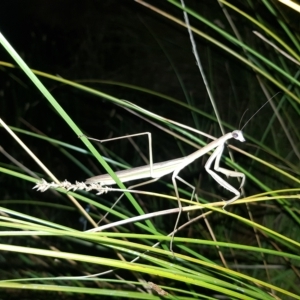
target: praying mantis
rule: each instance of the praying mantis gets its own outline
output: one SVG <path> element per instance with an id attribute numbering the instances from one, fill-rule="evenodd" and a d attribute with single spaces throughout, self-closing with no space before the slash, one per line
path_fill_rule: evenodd
<path id="1" fill-rule="evenodd" d="M 114 172 L 122 183 L 141 179 L 152 178 L 149 180 L 130 187 L 129 190 L 135 187 L 145 185 L 156 181 L 167 174 L 172 174 L 172 181 L 176 197 L 178 202 L 179 212 L 175 224 L 173 232 L 175 233 L 181 214 L 182 208 L 177 186 L 177 179 L 188 186 L 193 190 L 191 200 L 195 195 L 195 187 L 187 182 L 179 176 L 179 172 L 184 168 L 199 158 L 213 150 L 213 152 L 205 164 L 205 168 L 215 181 L 235 195 L 232 199 L 225 201 L 223 208 L 237 200 L 241 195 L 240 191 L 232 186 L 217 174 L 217 172 L 221 173 L 229 177 L 237 177 L 241 178 L 241 183 L 239 189 L 241 189 L 245 182 L 245 174 L 240 172 L 226 169 L 220 167 L 220 162 L 225 144 L 228 140 L 233 139 L 243 142 L 245 141 L 242 131 L 248 123 L 269 101 L 260 107 L 244 125 L 241 130 L 235 130 L 220 137 L 198 150 L 187 156 L 158 163 L 153 163 L 151 143 L 152 138 L 149 132 L 114 138 L 109 140 L 113 140 L 122 138 L 135 136 L 147 133 L 149 141 L 149 164 L 142 166 Z M 113 178 L 108 174 L 104 174 L 88 178 L 85 182 L 85 184 L 99 184 L 102 186 L 108 186 L 116 184 Z M 173 244 L 174 235 L 173 233 L 170 245 L 170 250 L 173 252 L 172 248 Z M 211 168 L 213 161 L 214 163 L 213 171 Z M 100 142 L 104 142 L 108 140 L 100 140 Z"/>
<path id="2" fill-rule="evenodd" d="M 175 224 L 173 233 L 175 232 L 181 215 L 182 207 L 178 191 L 176 179 L 190 187 L 193 190 L 191 199 L 195 196 L 195 187 L 184 180 L 178 175 L 181 170 L 194 161 L 204 155 L 213 150 L 214 151 L 205 164 L 206 171 L 223 187 L 235 194 L 234 198 L 227 200 L 223 208 L 224 209 L 228 204 L 232 203 L 240 197 L 241 193 L 235 188 L 219 176 L 216 172 L 220 172 L 228 177 L 241 177 L 241 183 L 240 188 L 245 184 L 245 175 L 240 172 L 224 169 L 219 166 L 225 143 L 232 138 L 242 142 L 246 141 L 241 130 L 235 130 L 213 141 L 200 149 L 185 157 L 179 158 L 157 163 L 153 163 L 152 152 L 151 147 L 149 143 L 150 161 L 149 165 L 142 166 L 115 172 L 120 181 L 124 183 L 130 181 L 148 178 L 152 179 L 130 187 L 129 189 L 139 186 L 145 185 L 153 182 L 168 174 L 172 174 L 172 181 L 176 197 L 178 202 L 179 212 Z M 102 186 L 108 186 L 116 184 L 113 178 L 108 174 L 104 174 L 88 178 L 85 182 L 85 184 L 92 184 L 96 183 Z M 173 245 L 174 233 L 170 243 L 170 250 L 172 251 Z M 149 142 L 151 141 L 151 133 L 147 132 L 149 138 Z M 214 171 L 210 168 L 214 160 Z M 125 137 L 135 136 L 141 134 L 136 134 Z M 118 137 L 111 140 L 119 139 Z M 106 140 L 102 140 L 101 142 L 108 141 Z"/>
<path id="3" fill-rule="evenodd" d="M 179 212 L 175 224 L 170 244 L 170 250 L 173 252 L 172 248 L 174 237 L 181 214 L 182 208 L 177 186 L 176 180 L 180 181 L 188 186 L 193 190 L 191 200 L 195 197 L 198 202 L 195 192 L 195 187 L 180 177 L 179 172 L 197 159 L 212 151 L 213 152 L 205 164 L 205 168 L 215 181 L 235 195 L 232 199 L 225 201 L 223 208 L 237 200 L 241 195 L 240 191 L 232 186 L 217 174 L 217 172 L 221 173 L 229 177 L 239 177 L 241 180 L 240 190 L 245 182 L 245 174 L 241 172 L 226 169 L 220 167 L 220 162 L 225 145 L 228 140 L 233 139 L 243 142 L 245 141 L 242 131 L 250 121 L 275 95 L 256 111 L 248 120 L 240 130 L 235 130 L 220 137 L 198 150 L 187 156 L 158 163 L 153 163 L 151 142 L 152 137 L 150 132 L 136 134 L 104 140 L 97 140 L 101 142 L 114 140 L 146 134 L 148 135 L 149 143 L 149 152 L 150 160 L 148 165 L 128 169 L 115 172 L 120 181 L 124 183 L 130 181 L 148 178 L 152 179 L 135 185 L 128 188 L 129 191 L 135 187 L 145 185 L 155 181 L 168 174 L 172 174 L 172 181 L 175 193 L 178 203 Z M 100 195 L 110 190 L 110 185 L 116 184 L 115 180 L 108 174 L 104 174 L 89 178 L 83 183 L 78 182 L 74 185 L 66 181 L 61 183 L 47 183 L 44 179 L 36 185 L 37 190 L 44 191 L 51 187 L 63 187 L 70 190 L 84 189 L 88 191 L 94 189 L 98 190 Z M 210 168 L 214 161 L 213 170 Z M 85 137 L 92 140 L 96 139 Z M 117 201 L 121 199 L 122 195 Z"/>
<path id="4" fill-rule="evenodd" d="M 213 141 L 200 149 L 185 157 L 179 158 L 157 163 L 153 163 L 152 150 L 150 150 L 150 164 L 142 166 L 115 172 L 120 181 L 124 183 L 130 181 L 148 178 L 152 178 L 151 180 L 135 185 L 135 187 L 151 183 L 172 172 L 172 182 L 174 186 L 175 193 L 178 200 L 179 207 L 181 207 L 177 186 L 176 179 L 184 183 L 193 189 L 193 197 L 195 188 L 180 177 L 178 175 L 181 170 L 194 161 L 202 156 L 215 149 L 213 153 L 207 161 L 205 165 L 206 171 L 223 187 L 235 194 L 235 197 L 227 201 L 223 208 L 240 197 L 240 192 L 219 176 L 215 171 L 219 172 L 230 177 L 240 177 L 242 181 L 240 188 L 244 185 L 245 180 L 245 176 L 243 173 L 220 168 L 219 164 L 224 149 L 224 145 L 229 139 L 233 138 L 241 142 L 246 141 L 241 130 L 236 130 L 226 134 L 218 139 Z M 104 174 L 89 178 L 84 182 L 87 184 L 99 183 L 103 186 L 108 186 L 116 184 L 113 178 L 108 174 Z M 214 168 L 215 172 L 210 168 L 214 160 L 215 161 Z M 140 133 L 149 135 L 149 140 L 151 140 L 151 133 Z M 135 136 L 141 134 L 136 134 L 134 135 L 128 135 L 122 138 Z M 109 139 L 111 140 L 115 140 L 120 138 Z M 102 143 L 108 140 L 101 140 Z"/>

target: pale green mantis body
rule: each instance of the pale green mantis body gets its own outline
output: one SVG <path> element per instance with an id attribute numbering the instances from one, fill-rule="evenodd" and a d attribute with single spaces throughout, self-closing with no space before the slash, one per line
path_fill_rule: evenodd
<path id="1" fill-rule="evenodd" d="M 245 141 L 244 137 L 241 130 L 235 130 L 213 141 L 202 148 L 185 157 L 180 158 L 157 163 L 153 163 L 151 145 L 150 147 L 151 135 L 152 134 L 147 132 L 149 140 L 150 164 L 144 166 L 118 171 L 115 173 L 122 183 L 147 178 L 151 178 L 150 180 L 131 187 L 128 189 L 147 184 L 155 181 L 159 179 L 163 176 L 172 173 L 172 181 L 178 203 L 179 211 L 175 225 L 174 230 L 175 233 L 181 213 L 182 207 L 178 191 L 176 180 L 180 181 L 192 188 L 193 192 L 191 198 L 193 198 L 196 188 L 178 176 L 179 172 L 188 165 L 200 157 L 215 149 L 215 150 L 206 162 L 205 167 L 206 171 L 222 186 L 236 195 L 233 198 L 227 201 L 223 207 L 223 210 L 228 204 L 232 203 L 240 197 L 241 193 L 235 188 L 219 176 L 216 172 L 220 172 L 228 177 L 241 177 L 241 183 L 240 188 L 244 185 L 245 179 L 245 175 L 240 172 L 224 169 L 219 166 L 225 143 L 229 140 L 233 138 L 241 142 Z M 89 178 L 84 182 L 87 184 L 92 184 L 97 183 L 104 187 L 116 184 L 113 178 L 108 174 L 104 174 Z M 173 234 L 169 249 L 172 251 L 172 245 L 174 236 Z M 214 170 L 211 170 L 211 165 L 214 160 Z"/>

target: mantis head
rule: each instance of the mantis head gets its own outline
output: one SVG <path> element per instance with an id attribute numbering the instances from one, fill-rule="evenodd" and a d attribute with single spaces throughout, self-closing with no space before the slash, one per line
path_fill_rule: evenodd
<path id="1" fill-rule="evenodd" d="M 240 141 L 241 142 L 245 142 L 245 139 L 241 130 L 236 130 L 232 132 L 232 137 L 235 139 Z"/>

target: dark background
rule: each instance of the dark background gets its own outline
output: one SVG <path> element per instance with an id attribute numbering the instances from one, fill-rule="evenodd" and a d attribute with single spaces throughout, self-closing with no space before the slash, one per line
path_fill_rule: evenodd
<path id="1" fill-rule="evenodd" d="M 131 101 L 153 112 L 209 133 L 217 137 L 222 134 L 213 120 L 214 113 L 194 58 L 186 29 L 174 23 L 131 0 L 71 1 L 37 1 L 0 1 L 0 31 L 31 68 L 82 83 L 118 98 Z M 174 138 L 106 100 L 65 85 L 40 77 L 46 87 L 79 127 L 90 136 L 101 139 L 146 131 L 153 133 L 154 162 L 167 160 L 191 153 L 195 149 L 179 142 Z M 247 118 L 266 101 L 251 69 L 221 49 L 199 36 L 195 36 L 200 57 L 222 119 L 234 128 L 238 128 L 243 111 L 249 107 Z M 0 67 L 0 117 L 9 125 L 28 130 L 39 130 L 50 137 L 84 148 L 80 140 L 48 103 L 36 88 L 20 70 Z M 61 180 L 67 179 L 72 182 L 85 180 L 87 175 L 47 142 L 22 135 L 22 140 L 54 173 Z M 231 194 L 216 184 L 204 170 L 205 157 L 195 162 L 180 173 L 185 180 L 194 184 L 198 180 L 201 184 L 197 195 L 219 200 L 230 198 Z M 1 190 L 4 199 L 39 199 L 56 203 L 67 203 L 50 193 L 40 194 L 31 190 L 33 184 L 0 174 Z M 24 212 L 82 230 L 78 212 L 69 212 L 46 208 L 36 210 L 29 206 Z M 219 226 L 222 238 L 228 238 L 223 233 L 224 227 L 232 236 L 232 241 L 248 244 L 255 243 L 251 229 L 245 231 L 230 220 L 215 214 L 210 223 Z M 231 32 L 222 12 L 216 1 L 186 1 L 187 5 L 203 16 Z M 1 130 L 0 137 L 2 146 L 13 156 L 33 171 L 42 172 L 5 131 Z M 256 47 L 261 53 L 273 52 L 251 32 L 255 26 L 231 11 L 232 19 L 238 23 L 240 32 L 250 46 Z M 132 166 L 143 165 L 142 161 L 128 141 L 107 143 L 106 147 Z M 273 113 L 269 107 L 265 107 L 245 129 L 246 134 L 259 138 Z M 274 32 L 281 30 L 276 22 L 260 1 L 252 2 L 252 8 L 245 7 L 245 1 L 231 1 L 251 15 L 258 11 Z M 168 101 L 154 95 L 116 84 L 103 83 L 98 80 L 125 83 L 167 95 L 203 111 L 207 116 L 196 114 L 179 103 Z M 258 171 L 251 161 L 236 153 L 235 158 L 246 169 L 263 177 L 273 177 L 261 165 Z M 92 158 L 77 152 L 73 155 L 96 174 L 105 171 Z M 208 35 L 225 44 L 229 43 L 205 25 L 191 18 L 191 24 Z M 165 1 L 148 1 L 182 20 L 182 12 Z M 173 229 L 174 216 L 154 220 L 167 232 Z M 279 142 L 283 133 L 278 129 L 274 135 L 275 144 L 280 144 L 280 151 L 290 152 L 288 143 Z M 166 202 L 153 202 L 146 200 L 143 205 L 150 211 L 165 208 Z M 299 19 L 291 11 L 290 25 L 299 34 Z M 219 259 L 217 253 L 203 246 L 201 253 L 213 259 Z M 249 195 L 262 191 L 249 180 L 246 186 Z M 15 62 L 0 46 L 0 61 Z M 147 141 L 145 137 L 138 139 L 138 146 L 147 154 Z M 238 146 L 254 154 L 256 149 L 248 143 Z M 164 192 L 166 187 L 159 183 L 150 189 L 156 192 Z M 262 217 L 264 210 L 255 206 L 257 220 Z M 195 227 L 200 238 L 207 238 L 207 230 L 202 231 Z M 112 195 L 106 195 L 100 200 L 109 202 Z M 243 55 L 242 50 L 230 44 L 232 49 Z M 239 207 L 240 216 L 245 212 L 244 205 Z M 76 248 L 76 251 L 85 253 L 86 249 Z M 264 153 L 269 162 L 274 158 Z M 70 245 L 60 245 L 62 250 Z M 183 90 L 190 96 L 188 101 Z M 170 178 L 166 176 L 165 181 L 170 182 Z M 274 94 L 279 90 L 273 87 Z M 4 157 L 3 162 L 10 163 Z M 272 143 L 266 143 L 272 148 Z M 279 185 L 285 186 L 285 181 Z M 18 211 L 24 208 L 16 207 Z M 201 227 L 201 221 L 196 225 Z"/>

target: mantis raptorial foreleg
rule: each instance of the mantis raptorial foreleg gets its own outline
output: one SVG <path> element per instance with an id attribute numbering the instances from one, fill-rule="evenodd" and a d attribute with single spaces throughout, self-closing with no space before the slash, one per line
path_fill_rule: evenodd
<path id="1" fill-rule="evenodd" d="M 205 167 L 206 170 L 212 177 L 214 179 L 222 186 L 236 195 L 236 196 L 231 199 L 226 201 L 225 205 L 223 206 L 223 210 L 228 204 L 232 203 L 240 197 L 241 193 L 212 170 L 210 169 L 211 167 L 212 162 L 215 160 L 214 166 L 214 170 L 223 174 L 227 176 L 228 177 L 238 177 L 242 178 L 240 189 L 244 184 L 245 180 L 245 176 L 243 173 L 235 171 L 229 170 L 219 167 L 220 160 L 224 149 L 224 144 L 221 144 L 221 145 L 217 147 L 213 153 L 206 162 Z"/>

